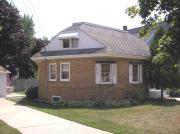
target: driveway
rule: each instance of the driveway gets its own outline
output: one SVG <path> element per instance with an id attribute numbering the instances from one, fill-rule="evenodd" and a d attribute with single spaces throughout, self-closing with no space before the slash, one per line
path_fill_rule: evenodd
<path id="1" fill-rule="evenodd" d="M 11 126 L 17 129 L 24 134 L 111 134 L 108 132 L 104 131 L 90 127 L 71 121 L 60 118 L 46 113 L 29 108 L 25 106 L 15 105 L 14 103 L 2 98 L 0 98 L 0 119 L 4 121 Z"/>

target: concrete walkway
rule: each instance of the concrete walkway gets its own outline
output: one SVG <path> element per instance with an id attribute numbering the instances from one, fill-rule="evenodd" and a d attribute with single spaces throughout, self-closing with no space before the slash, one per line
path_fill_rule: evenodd
<path id="1" fill-rule="evenodd" d="M 17 129 L 24 134 L 111 134 L 108 132 L 104 131 L 90 127 L 83 125 L 79 124 L 75 122 L 63 119 L 49 114 L 32 109 L 25 106 L 15 105 L 14 103 L 2 98 L 0 98 L 0 119 L 4 121 L 11 126 Z"/>

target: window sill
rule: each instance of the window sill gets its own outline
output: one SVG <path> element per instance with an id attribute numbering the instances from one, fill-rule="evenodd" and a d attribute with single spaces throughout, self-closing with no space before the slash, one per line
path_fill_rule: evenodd
<path id="1" fill-rule="evenodd" d="M 115 83 L 109 82 L 102 82 L 97 85 L 115 85 Z"/>
<path id="2" fill-rule="evenodd" d="M 54 80 L 54 82 L 58 80 L 55 79 L 49 79 L 50 82 L 53 82 Z"/>
<path id="3" fill-rule="evenodd" d="M 60 79 L 60 81 L 65 82 L 69 82 L 71 80 L 69 79 Z"/>
<path id="4" fill-rule="evenodd" d="M 137 82 L 139 83 L 135 82 L 133 82 L 128 84 L 130 84 L 139 85 L 144 83 L 141 83 Z"/>

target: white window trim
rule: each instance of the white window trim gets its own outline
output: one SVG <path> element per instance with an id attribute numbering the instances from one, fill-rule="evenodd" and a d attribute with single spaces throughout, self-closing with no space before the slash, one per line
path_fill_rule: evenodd
<path id="1" fill-rule="evenodd" d="M 109 82 L 102 82 L 102 78 L 101 73 L 102 69 L 101 71 L 101 64 L 104 64 L 102 63 L 96 63 L 95 72 L 96 80 L 96 84 L 117 84 L 117 65 L 118 64 L 114 63 L 107 63 L 110 64 L 110 68 L 111 78 L 110 77 L 111 81 Z M 114 71 L 112 70 L 113 68 L 113 64 L 114 64 Z M 99 66 L 99 70 L 98 68 Z M 101 72 L 98 72 L 99 71 Z"/>
<path id="2" fill-rule="evenodd" d="M 49 81 L 57 81 L 57 64 L 55 63 L 50 63 L 49 66 Z M 50 76 L 51 71 L 50 73 L 50 67 L 51 65 L 55 65 L 56 75 L 56 79 L 52 79 L 50 78 L 51 74 Z"/>
<path id="3" fill-rule="evenodd" d="M 129 83 L 132 84 L 142 84 L 143 83 L 142 76 L 143 78 L 142 71 L 142 64 L 136 63 L 130 63 L 129 66 Z M 133 64 L 139 65 L 138 66 L 138 77 L 137 81 L 133 81 Z"/>
<path id="4" fill-rule="evenodd" d="M 70 81 L 70 63 L 68 62 L 62 62 L 64 63 L 60 63 L 60 81 Z M 62 65 L 64 64 L 68 64 L 69 66 L 69 79 L 62 79 Z"/>
<path id="5" fill-rule="evenodd" d="M 62 96 L 52 95 L 51 100 L 52 98 L 51 102 L 53 102 L 53 98 L 56 97 L 60 98 L 60 102 L 62 100 L 61 97 Z"/>

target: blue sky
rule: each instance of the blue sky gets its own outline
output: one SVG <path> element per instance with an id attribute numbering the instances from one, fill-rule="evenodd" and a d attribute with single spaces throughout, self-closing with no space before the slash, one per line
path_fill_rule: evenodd
<path id="1" fill-rule="evenodd" d="M 132 19 L 126 14 L 125 13 L 125 9 L 130 6 L 137 4 L 137 0 L 12 0 L 20 12 L 21 15 L 26 14 L 32 15 L 35 25 L 36 37 L 40 37 L 45 36 L 49 38 L 49 39 L 60 31 L 76 22 L 81 22 L 83 21 L 112 27 L 122 29 L 123 25 L 127 25 L 129 27 L 127 28 L 132 28 L 140 26 L 141 18 L 139 17 L 134 18 L 136 19 Z M 10 1 L 11 3 L 11 0 L 7 0 Z"/>

